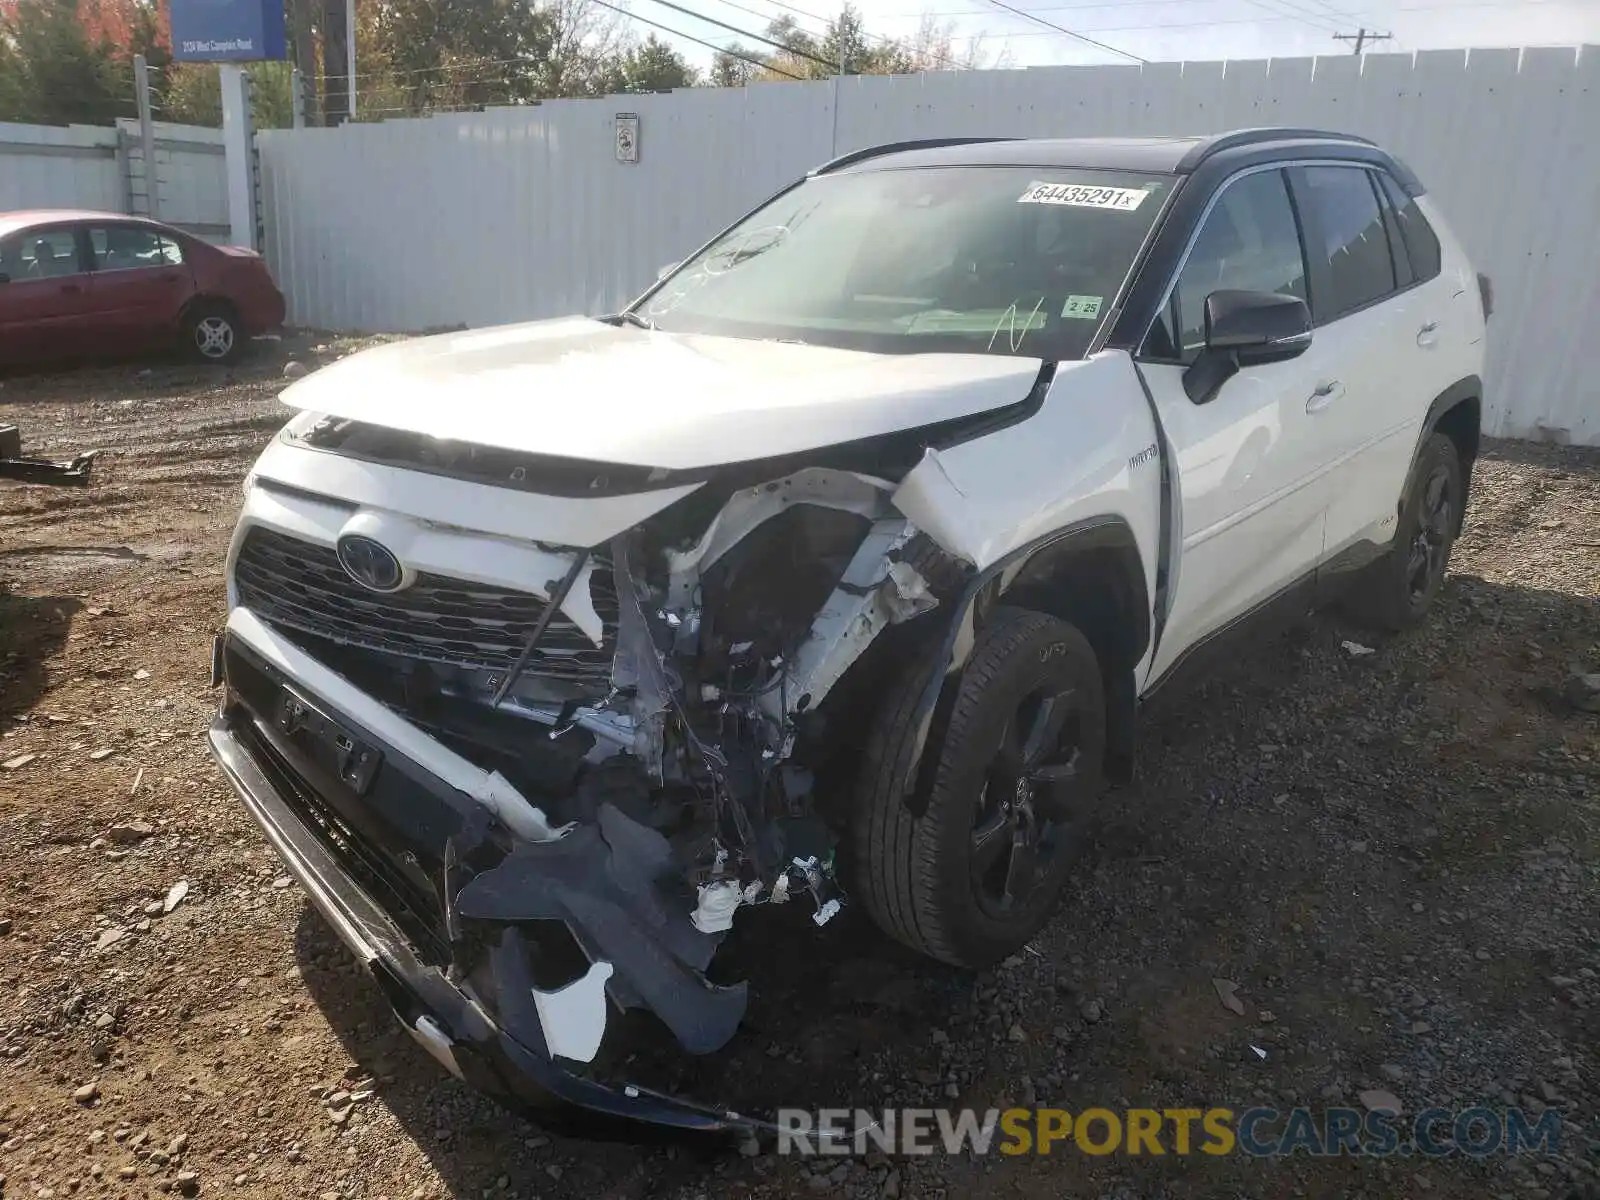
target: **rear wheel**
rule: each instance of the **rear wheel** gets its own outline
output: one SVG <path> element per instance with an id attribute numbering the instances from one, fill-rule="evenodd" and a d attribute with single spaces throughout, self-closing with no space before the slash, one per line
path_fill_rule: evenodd
<path id="1" fill-rule="evenodd" d="M 956 966 L 986 966 L 1017 950 L 1043 926 L 1059 899 L 1067 874 L 1072 831 L 1101 791 L 1106 729 L 1104 690 L 1095 652 L 1076 627 L 1046 614 L 1001 608 L 979 634 L 942 734 L 931 734 L 927 749 L 933 780 L 925 811 L 914 816 L 898 788 L 915 745 L 914 711 L 927 677 L 926 668 L 907 671 L 892 687 L 868 740 L 851 833 L 853 890 L 883 930 L 914 949 Z"/>
<path id="2" fill-rule="evenodd" d="M 193 306 L 185 316 L 183 327 L 186 352 L 199 361 L 218 363 L 232 363 L 242 354 L 245 340 L 237 315 L 231 306 L 219 301 L 201 301 Z"/>
<path id="3" fill-rule="evenodd" d="M 1453 440 L 1436 432 L 1427 439 L 1417 457 L 1400 510 L 1396 534 L 1390 549 L 1363 574 L 1346 598 L 1347 607 L 1364 623 L 1383 630 L 1399 631 L 1420 623 L 1428 614 L 1441 587 L 1460 522 L 1465 500 L 1461 462 Z"/>

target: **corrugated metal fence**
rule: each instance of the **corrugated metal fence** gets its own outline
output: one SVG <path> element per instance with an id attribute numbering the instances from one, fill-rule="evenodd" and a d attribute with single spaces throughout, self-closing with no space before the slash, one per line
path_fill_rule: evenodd
<path id="1" fill-rule="evenodd" d="M 288 296 L 292 321 L 327 328 L 405 331 L 616 309 L 653 279 L 658 266 L 682 256 L 771 192 L 835 153 L 896 139 L 957 135 L 1073 136 L 1201 133 L 1277 123 L 1338 129 L 1379 139 L 1415 167 L 1496 289 L 1487 429 L 1495 433 L 1600 443 L 1600 385 L 1582 352 L 1600 327 L 1600 47 L 1062 68 L 875 77 L 577 101 L 339 128 L 262 132 L 259 137 L 267 253 Z M 640 115 L 639 162 L 617 162 L 613 124 L 621 110 Z"/>
<path id="2" fill-rule="evenodd" d="M 114 128 L 77 125 L 62 127 L 0 123 L 0 211 L 30 208 L 76 208 L 150 215 L 150 175 L 146 170 L 137 120 L 121 120 Z M 221 130 L 157 122 L 154 141 L 156 216 L 208 240 L 225 241 L 229 230 L 225 168 Z"/>

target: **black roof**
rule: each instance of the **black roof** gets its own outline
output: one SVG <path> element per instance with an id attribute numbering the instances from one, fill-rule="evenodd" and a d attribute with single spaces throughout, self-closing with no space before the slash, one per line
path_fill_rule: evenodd
<path id="1" fill-rule="evenodd" d="M 1351 135 L 1307 129 L 1270 127 L 1203 136 L 1128 138 L 1014 139 L 999 138 L 941 139 L 895 143 L 846 154 L 816 169 L 812 174 L 928 166 L 1012 166 L 1105 168 L 1151 173 L 1190 173 L 1213 156 L 1236 150 L 1312 153 L 1333 148 L 1348 152 L 1352 147 L 1372 148 L 1372 143 Z"/>

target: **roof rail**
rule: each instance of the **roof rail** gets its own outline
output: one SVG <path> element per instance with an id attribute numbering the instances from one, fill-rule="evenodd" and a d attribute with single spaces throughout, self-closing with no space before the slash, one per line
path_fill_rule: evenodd
<path id="1" fill-rule="evenodd" d="M 898 152 L 976 144 L 1014 141 L 1019 139 L 1008 137 L 948 137 L 911 140 L 884 144 L 853 151 L 837 157 L 813 169 L 807 174 L 814 176 L 830 173 L 846 166 L 873 158 Z"/>
<path id="2" fill-rule="evenodd" d="M 1248 145 L 1289 140 L 1327 140 L 1356 143 L 1371 146 L 1376 144 L 1367 139 L 1345 133 L 1297 127 L 1261 127 L 1237 130 L 1212 136 L 1203 140 L 1184 155 L 1175 168 L 1180 173 L 1191 172 L 1209 157 L 1226 150 Z"/>

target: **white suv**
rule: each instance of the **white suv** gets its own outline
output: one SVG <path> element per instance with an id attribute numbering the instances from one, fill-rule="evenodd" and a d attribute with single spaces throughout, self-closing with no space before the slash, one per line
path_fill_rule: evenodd
<path id="1" fill-rule="evenodd" d="M 320 909 L 377 974 L 407 1028 L 453 1071 L 523 1107 L 555 1104 L 708 1130 L 741 1120 L 620 1080 L 602 1048 L 620 1010 L 648 1008 L 688 1052 L 713 1052 L 736 1032 L 746 993 L 704 974 L 729 929 L 805 939 L 851 903 L 904 943 L 950 964 L 983 965 L 1017 949 L 1046 921 L 1063 885 L 1074 822 L 1131 769 L 1138 702 L 1205 649 L 1347 583 L 1356 609 L 1392 629 L 1426 615 L 1458 532 L 1478 441 L 1487 292 L 1411 171 L 1377 146 L 1342 135 L 1276 128 L 1197 139 L 918 142 L 853 154 L 815 170 L 675 267 L 625 313 L 448 334 L 374 348 L 315 374 L 284 393 L 298 414 L 255 465 L 228 564 L 229 615 L 214 667 L 227 689 L 211 746 L 238 791 Z"/>

